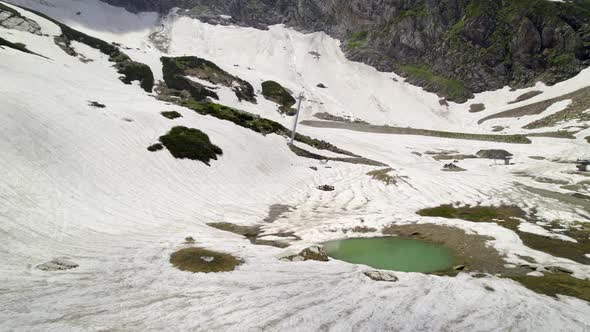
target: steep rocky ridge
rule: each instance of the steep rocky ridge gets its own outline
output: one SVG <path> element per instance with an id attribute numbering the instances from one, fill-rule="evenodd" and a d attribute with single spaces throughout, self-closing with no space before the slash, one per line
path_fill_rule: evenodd
<path id="1" fill-rule="evenodd" d="M 548 84 L 553 84 L 571 77 L 590 64 L 590 0 L 567 0 L 563 2 L 553 2 L 546 0 L 419 0 L 415 1 L 395 0 L 337 0 L 331 1 L 309 0 L 154 0 L 145 1 L 131 0 L 102 0 L 134 11 L 155 10 L 164 12 L 174 6 L 186 9 L 183 13 L 211 23 L 247 25 L 262 28 L 271 24 L 283 23 L 304 31 L 323 31 L 343 41 L 343 48 L 350 59 L 369 64 L 383 71 L 396 71 L 407 75 L 409 81 L 455 101 L 463 102 L 475 92 L 497 89 L 507 85 L 514 87 L 528 86 L 540 80 Z M 230 19 L 219 15 L 230 15 Z"/>

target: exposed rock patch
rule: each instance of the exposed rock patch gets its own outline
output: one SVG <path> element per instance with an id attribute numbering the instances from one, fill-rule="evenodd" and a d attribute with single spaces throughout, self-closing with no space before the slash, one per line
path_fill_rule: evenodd
<path id="1" fill-rule="evenodd" d="M 476 153 L 476 154 L 479 158 L 490 159 L 504 159 L 508 157 L 512 157 L 514 155 L 509 152 L 505 150 L 497 149 L 489 149 L 487 150 L 481 150 Z"/>
<path id="2" fill-rule="evenodd" d="M 480 112 L 485 110 L 486 109 L 484 104 L 478 103 L 476 104 L 472 104 L 471 103 L 469 112 L 474 113 Z"/>
<path id="3" fill-rule="evenodd" d="M 60 258 L 55 258 L 52 260 L 48 262 L 36 266 L 37 269 L 45 271 L 54 271 L 67 270 L 75 268 L 79 266 L 78 264 L 73 262 L 67 258 L 65 257 L 58 257 Z"/>
<path id="4" fill-rule="evenodd" d="M 289 256 L 282 258 L 282 260 L 293 261 L 307 261 L 309 260 L 322 261 L 324 262 L 329 260 L 328 254 L 324 251 L 322 247 L 318 246 L 312 246 L 303 250 L 298 254 Z"/>
<path id="5" fill-rule="evenodd" d="M 33 20 L 27 18 L 21 15 L 18 11 L 11 8 L 5 5 L 0 4 L 0 27 L 16 30 L 28 32 L 37 35 L 42 35 L 41 31 L 41 27 Z"/>
<path id="6" fill-rule="evenodd" d="M 367 271 L 363 272 L 364 275 L 373 280 L 377 281 L 394 282 L 398 281 L 397 275 L 396 277 L 392 272 L 373 270 L 375 271 Z"/>

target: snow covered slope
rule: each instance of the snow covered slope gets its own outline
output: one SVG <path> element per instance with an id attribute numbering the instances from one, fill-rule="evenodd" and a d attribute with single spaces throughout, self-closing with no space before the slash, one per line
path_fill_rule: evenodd
<path id="1" fill-rule="evenodd" d="M 354 331 L 397 330 L 539 330 L 583 331 L 590 328 L 590 306 L 582 300 L 562 296 L 557 299 L 532 292 L 512 280 L 496 278 L 476 279 L 464 273 L 455 278 L 400 272 L 396 284 L 371 281 L 362 274 L 368 267 L 332 260 L 328 262 L 282 262 L 278 258 L 319 242 L 354 235 L 343 231 L 360 224 L 377 228 L 395 223 L 426 222 L 449 224 L 495 238 L 489 243 L 507 256 L 507 263 L 522 263 L 525 255 L 542 264 L 570 268 L 578 278 L 590 278 L 590 266 L 527 248 L 515 233 L 492 223 L 474 223 L 416 216 L 415 210 L 453 201 L 491 204 L 511 201 L 527 209 L 534 208 L 547 220 L 578 221 L 588 214 L 577 207 L 522 191 L 514 182 L 565 192 L 557 186 L 514 176 L 513 170 L 578 182 L 585 178 L 569 171 L 572 165 L 526 158 L 540 154 L 550 159 L 575 159 L 590 153 L 587 128 L 574 140 L 533 138 L 530 145 L 365 133 L 303 126 L 301 132 L 390 165 L 405 182 L 389 187 L 365 175 L 375 167 L 335 162 L 328 167 L 315 160 L 297 157 L 286 147 L 286 138 L 276 135 L 265 136 L 224 121 L 157 100 L 137 85 L 124 85 L 106 55 L 77 41 L 71 45 L 90 62 L 66 54 L 53 41 L 62 31 L 52 22 L 16 7 L 11 7 L 41 25 L 43 36 L 0 27 L 0 38 L 21 43 L 45 58 L 0 46 L 0 303 L 0 330 L 320 330 Z M 258 91 L 263 80 L 275 80 L 294 91 L 305 92 L 304 119 L 318 112 L 348 115 L 376 124 L 475 132 L 489 130 L 474 125 L 483 116 L 467 113 L 468 105 L 441 106 L 438 97 L 405 83 L 394 73 L 380 73 L 367 66 L 346 61 L 336 41 L 321 33 L 303 34 L 278 25 L 266 31 L 245 28 L 213 26 L 173 14 L 162 19 L 153 14 L 132 14 L 95 0 L 13 0 L 15 4 L 33 8 L 90 35 L 119 44 L 132 59 L 150 65 L 157 79 L 161 79 L 160 55 L 196 55 L 213 61 L 224 69 L 252 83 Z M 177 124 L 200 129 L 225 153 L 209 167 L 199 162 L 175 159 L 166 151 L 151 153 L 145 149 Z M 192 274 L 171 268 L 168 255 L 184 246 L 186 236 L 193 236 L 199 245 L 239 256 L 246 262 L 232 273 Z M 285 249 L 254 245 L 240 236 L 207 227 L 206 222 L 228 222 L 245 225 L 263 222 L 272 204 L 288 204 L 295 208 L 264 228 L 266 233 L 293 232 L 302 239 Z M 486 148 L 503 148 L 513 153 L 517 164 L 512 169 L 493 165 L 489 160 L 475 159 L 462 162 L 468 173 L 441 173 L 441 162 L 417 154 L 439 149 L 470 153 Z M 220 102 L 290 125 L 294 119 L 278 114 L 275 104 L 258 96 L 258 105 L 240 101 L 227 89 L 219 88 Z M 499 110 L 524 91 L 511 92 L 507 89 L 475 97 Z M 68 271 L 46 272 L 34 267 L 57 257 L 67 257 L 80 266 Z M 554 87 L 541 87 L 548 94 L 563 94 L 581 87 L 588 71 L 571 81 Z M 163 111 L 179 111 L 183 117 L 172 121 L 159 114 Z M 337 189 L 329 194 L 314 188 L 327 182 Z M 92 101 L 106 105 L 103 109 L 89 106 Z M 158 36 L 168 44 L 153 45 Z"/>

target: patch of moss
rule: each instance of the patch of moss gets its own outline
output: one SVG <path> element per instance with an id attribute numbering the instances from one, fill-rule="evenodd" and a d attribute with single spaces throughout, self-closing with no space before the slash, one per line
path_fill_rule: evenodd
<path id="1" fill-rule="evenodd" d="M 590 302 L 590 280 L 586 279 L 579 279 L 564 273 L 546 273 L 543 277 L 525 276 L 505 276 L 522 284 L 526 287 L 538 293 L 554 297 L 558 295 L 565 295 L 578 298 Z"/>
<path id="2" fill-rule="evenodd" d="M 266 81 L 262 83 L 262 93 L 265 98 L 274 102 L 280 105 L 280 111 L 285 114 L 290 115 L 295 115 L 291 108 L 296 103 L 296 99 L 281 85 L 274 81 Z"/>
<path id="3" fill-rule="evenodd" d="M 242 127 L 247 128 L 265 135 L 272 133 L 285 136 L 291 136 L 291 131 L 279 123 L 253 114 L 220 104 L 205 102 L 201 102 L 190 99 L 185 99 L 177 103 L 180 105 L 191 109 L 203 115 L 210 115 L 220 119 L 232 122 Z M 321 150 L 326 150 L 337 153 L 354 157 L 359 157 L 359 156 L 347 151 L 340 149 L 328 142 L 311 138 L 311 137 L 296 133 L 295 140 L 314 147 Z"/>
<path id="4" fill-rule="evenodd" d="M 427 88 L 429 87 L 435 89 L 448 99 L 460 102 L 464 102 L 473 95 L 466 88 L 462 82 L 457 80 L 448 78 L 434 73 L 428 68 L 424 66 L 408 65 L 402 65 L 401 69 L 408 77 L 411 82 L 418 83 L 425 86 Z"/>
<path id="5" fill-rule="evenodd" d="M 174 253 L 170 257 L 170 263 L 179 270 L 200 273 L 223 272 L 227 272 L 235 270 L 236 267 L 242 263 L 241 260 L 229 254 L 214 251 L 195 247 L 182 249 Z"/>
<path id="6" fill-rule="evenodd" d="M 134 81 L 139 81 L 142 89 L 147 92 L 151 92 L 154 85 L 154 79 L 153 74 L 150 67 L 142 63 L 141 63 L 127 59 L 123 61 L 117 62 L 116 68 L 118 69 L 118 73 L 124 75 L 121 79 L 125 84 L 130 84 Z"/>
<path id="7" fill-rule="evenodd" d="M 222 149 L 211 143 L 209 137 L 204 133 L 197 129 L 180 126 L 171 129 L 169 133 L 160 137 L 160 141 L 171 153 L 175 158 L 184 159 L 198 160 L 208 165 L 211 159 L 216 160 L 218 155 L 222 155 Z"/>
<path id="8" fill-rule="evenodd" d="M 360 47 L 366 40 L 368 36 L 368 31 L 359 31 L 354 33 L 348 38 L 347 43 L 347 47 L 350 49 L 354 49 Z"/>
<path id="9" fill-rule="evenodd" d="M 449 204 L 431 208 L 422 209 L 416 213 L 421 216 L 434 217 L 439 217 L 453 219 L 461 219 L 476 222 L 489 222 L 500 221 L 504 222 L 518 220 L 514 218 L 523 218 L 527 215 L 523 210 L 515 206 L 506 206 L 506 205 L 497 207 L 485 206 L 471 206 L 455 207 Z"/>
<path id="10" fill-rule="evenodd" d="M 164 80 L 169 88 L 189 91 L 195 99 L 201 101 L 208 97 L 218 99 L 216 94 L 202 85 L 189 79 L 185 76 L 194 76 L 200 79 L 208 81 L 212 83 L 226 86 L 232 89 L 240 101 L 244 100 L 255 103 L 256 101 L 254 90 L 250 83 L 230 74 L 219 67 L 214 63 L 205 59 L 192 56 L 184 56 L 182 57 L 162 57 L 163 71 Z"/>
<path id="11" fill-rule="evenodd" d="M 175 111 L 164 111 L 166 112 L 161 112 L 161 115 L 169 119 L 174 119 L 182 117 L 182 116 L 179 112 Z"/>

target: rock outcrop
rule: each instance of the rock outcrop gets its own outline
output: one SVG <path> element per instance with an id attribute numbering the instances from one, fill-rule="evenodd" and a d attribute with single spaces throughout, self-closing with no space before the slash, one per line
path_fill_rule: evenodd
<path id="1" fill-rule="evenodd" d="M 19 12 L 7 6 L 0 4 L 0 27 L 28 32 L 37 35 L 41 35 L 41 27 L 34 21 L 30 19 L 26 18 L 19 14 Z"/>
<path id="2" fill-rule="evenodd" d="M 384 1 L 372 0 L 342 0 L 336 1 L 306 0 L 102 0 L 135 11 L 165 11 L 175 6 L 187 9 L 180 12 L 213 24 L 234 24 L 263 28 L 272 24 L 283 23 L 303 31 L 323 31 L 343 41 L 342 48 L 351 60 L 363 62 L 383 71 L 396 71 L 407 76 L 407 80 L 454 101 L 464 102 L 475 92 L 497 89 L 504 86 L 523 87 L 531 85 L 540 80 L 548 84 L 553 84 L 571 77 L 590 64 L 590 3 L 580 0 L 554 2 L 543 0 L 419 0 L 415 1 L 395 0 Z"/>

